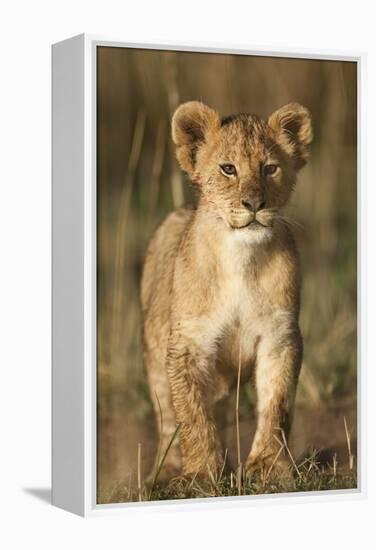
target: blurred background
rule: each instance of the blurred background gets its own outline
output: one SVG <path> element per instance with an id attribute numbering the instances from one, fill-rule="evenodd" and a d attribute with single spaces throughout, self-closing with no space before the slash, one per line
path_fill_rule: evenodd
<path id="1" fill-rule="evenodd" d="M 177 165 L 170 137 L 170 118 L 176 107 L 186 100 L 200 100 L 217 110 L 221 116 L 243 112 L 255 113 L 264 118 L 285 103 L 296 100 L 310 109 L 313 119 L 315 138 L 310 161 L 302 171 L 288 210 L 289 217 L 296 223 L 295 234 L 301 254 L 303 275 L 302 305 L 300 320 L 305 349 L 303 366 L 298 388 L 297 405 L 290 442 L 294 456 L 303 457 L 316 449 L 323 464 L 336 458 L 339 468 L 348 466 L 349 449 L 356 456 L 356 303 L 357 121 L 357 68 L 355 63 L 281 58 L 99 47 L 97 63 L 97 260 L 98 456 L 98 502 L 106 502 L 118 483 L 132 483 L 136 476 L 139 443 L 141 451 L 141 471 L 146 474 L 153 462 L 157 447 L 157 430 L 143 367 L 139 289 L 144 253 L 153 231 L 172 209 L 194 200 L 189 184 Z M 254 428 L 254 393 L 251 387 L 242 389 L 240 415 L 243 453 L 247 454 Z M 227 438 L 230 449 L 235 443 L 234 414 L 231 409 Z"/>

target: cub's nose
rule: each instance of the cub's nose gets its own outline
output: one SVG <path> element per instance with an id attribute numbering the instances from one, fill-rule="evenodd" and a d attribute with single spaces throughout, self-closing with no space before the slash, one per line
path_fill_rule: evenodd
<path id="1" fill-rule="evenodd" d="M 257 212 L 265 207 L 265 200 L 262 198 L 258 198 L 254 197 L 256 198 L 250 198 L 247 200 L 242 200 L 242 205 L 248 209 L 249 210 L 255 213 Z"/>

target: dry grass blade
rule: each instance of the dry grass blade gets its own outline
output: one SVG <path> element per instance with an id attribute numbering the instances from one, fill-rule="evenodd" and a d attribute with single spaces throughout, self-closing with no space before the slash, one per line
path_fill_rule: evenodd
<path id="1" fill-rule="evenodd" d="M 157 451 L 156 463 L 155 467 L 156 471 L 157 471 L 160 460 L 160 459 L 162 440 L 161 434 L 163 433 L 163 416 L 161 407 L 159 399 L 157 394 L 155 391 L 155 395 L 158 406 L 160 418 L 160 434 Z M 153 483 L 155 478 L 153 476 Z"/>
<path id="2" fill-rule="evenodd" d="M 116 232 L 116 244 L 115 255 L 114 278 L 113 300 L 112 309 L 112 326 L 113 350 L 115 354 L 117 350 L 117 342 L 120 336 L 120 332 L 121 318 L 124 289 L 125 271 L 125 260 L 127 225 L 129 218 L 129 212 L 136 171 L 139 161 L 144 135 L 146 119 L 146 115 L 144 111 L 139 111 L 137 117 L 127 169 L 121 193 L 118 218 Z"/>
<path id="3" fill-rule="evenodd" d="M 149 501 L 150 499 L 153 491 L 156 484 L 157 480 L 166 458 L 169 451 L 178 433 L 180 428 L 180 424 L 178 424 L 172 436 L 168 445 L 158 466 L 154 477 L 152 483 L 151 488 L 149 494 Z"/>
<path id="4" fill-rule="evenodd" d="M 241 349 L 240 338 L 239 341 L 239 346 L 238 369 L 237 377 L 236 400 L 236 427 L 237 449 L 237 457 L 238 463 L 237 472 L 237 476 L 238 494 L 241 495 L 241 489 L 242 469 L 241 458 L 240 437 L 240 433 L 239 410 L 240 388 L 241 366 Z"/>
<path id="5" fill-rule="evenodd" d="M 284 446 L 297 473 L 299 478 L 302 479 L 302 476 L 300 471 L 287 444 L 287 442 L 285 434 L 283 428 L 278 428 L 281 433 L 282 438 L 283 442 L 280 441 L 278 437 L 274 435 L 275 439 L 279 442 L 280 445 Z"/>
<path id="6" fill-rule="evenodd" d="M 177 74 L 178 70 L 177 63 L 177 56 L 176 52 L 170 51 L 164 53 L 166 73 L 166 77 L 168 84 L 167 89 L 166 87 L 168 97 L 169 109 L 170 113 L 173 113 L 180 103 L 180 96 L 177 81 Z"/>
<path id="7" fill-rule="evenodd" d="M 222 479 L 226 463 L 228 453 L 228 449 L 226 448 L 225 450 L 223 464 L 221 470 L 219 474 L 219 482 Z"/>
<path id="8" fill-rule="evenodd" d="M 352 453 L 351 444 L 350 435 L 347 424 L 346 417 L 344 416 L 343 418 L 347 444 L 349 460 L 349 469 L 352 470 L 353 468 L 354 461 L 354 457 Z"/>
<path id="9" fill-rule="evenodd" d="M 149 199 L 148 210 L 147 234 L 151 233 L 152 225 L 155 219 L 155 213 L 157 209 L 158 198 L 160 187 L 160 180 L 164 161 L 166 145 L 166 123 L 164 119 L 159 121 L 155 144 L 151 173 L 151 179 Z"/>
<path id="10" fill-rule="evenodd" d="M 138 443 L 137 465 L 137 481 L 138 493 L 138 497 L 139 501 L 142 501 L 142 489 L 141 470 L 141 443 Z"/>
<path id="11" fill-rule="evenodd" d="M 194 484 L 196 480 L 198 473 L 199 472 L 196 472 L 193 477 L 188 486 L 187 492 L 189 493 L 191 491 Z"/>
<path id="12" fill-rule="evenodd" d="M 209 478 L 214 489 L 217 494 L 220 494 L 220 490 L 217 482 L 211 469 L 209 464 L 207 464 L 207 467 Z"/>
<path id="13" fill-rule="evenodd" d="M 336 479 L 337 476 L 337 457 L 336 453 L 334 453 L 333 458 L 333 474 Z"/>
<path id="14" fill-rule="evenodd" d="M 180 102 L 180 96 L 177 81 L 177 53 L 171 51 L 164 54 L 165 59 L 166 75 L 167 84 L 166 88 L 167 92 L 170 116 L 170 118 Z M 172 195 L 174 207 L 177 208 L 183 205 L 184 201 L 184 194 L 182 176 L 176 162 L 174 162 L 172 167 L 171 186 Z M 172 159 L 175 155 L 173 149 L 172 142 L 171 147 Z"/>
<path id="15" fill-rule="evenodd" d="M 273 469 L 278 459 L 284 448 L 284 446 L 282 442 L 281 441 L 281 445 L 278 451 L 275 456 L 273 461 L 265 475 L 264 480 L 264 485 L 266 484 Z"/>
<path id="16" fill-rule="evenodd" d="M 305 458 L 299 465 L 299 469 L 302 469 L 307 463 L 309 464 L 308 471 L 309 472 L 312 468 L 316 470 L 317 472 L 319 469 L 317 459 L 317 451 L 314 451 L 311 456 Z"/>

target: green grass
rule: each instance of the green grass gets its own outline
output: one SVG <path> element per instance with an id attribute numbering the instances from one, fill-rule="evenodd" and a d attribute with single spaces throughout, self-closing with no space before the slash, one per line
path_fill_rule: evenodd
<path id="1" fill-rule="evenodd" d="M 299 475 L 291 473 L 289 477 L 274 476 L 270 475 L 268 479 L 264 480 L 257 476 L 250 477 L 242 476 L 240 487 L 235 473 L 224 475 L 217 479 L 210 475 L 205 479 L 187 479 L 183 477 L 177 477 L 164 484 L 156 483 L 153 489 L 145 485 L 139 491 L 136 479 L 125 484 L 120 482 L 113 487 L 99 495 L 98 502 L 103 503 L 172 500 L 249 495 L 273 494 L 299 492 L 324 491 L 343 489 L 352 489 L 357 487 L 357 480 L 356 469 L 345 468 L 339 472 L 331 465 L 321 466 L 315 459 L 314 455 L 298 465 Z"/>

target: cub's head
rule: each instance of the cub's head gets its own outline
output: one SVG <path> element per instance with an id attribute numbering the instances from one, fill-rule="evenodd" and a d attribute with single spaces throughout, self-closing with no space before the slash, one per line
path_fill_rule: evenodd
<path id="1" fill-rule="evenodd" d="M 267 122 L 254 115 L 241 114 L 221 119 L 216 112 L 201 102 L 193 101 L 182 104 L 175 112 L 172 121 L 172 137 L 176 147 L 178 160 L 182 169 L 188 174 L 195 185 L 199 186 L 203 203 L 231 228 L 256 231 L 271 227 L 280 210 L 287 204 L 296 181 L 296 173 L 305 163 L 308 157 L 308 149 L 312 139 L 311 117 L 307 109 L 296 103 L 291 103 L 274 112 L 269 118 Z"/>

